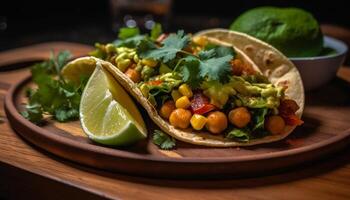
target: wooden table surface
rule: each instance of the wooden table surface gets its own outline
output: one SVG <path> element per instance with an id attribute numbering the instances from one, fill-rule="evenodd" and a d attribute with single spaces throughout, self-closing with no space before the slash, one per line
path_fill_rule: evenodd
<path id="1" fill-rule="evenodd" d="M 3 107 L 4 97 L 10 86 L 29 73 L 28 69 L 24 68 L 10 71 L 0 72 L 0 100 L 1 104 L 0 111 L 0 199 L 51 199 L 98 199 L 102 198 L 119 199 L 212 199 L 350 199 L 350 146 L 343 151 L 319 161 L 259 177 L 241 178 L 229 178 L 225 180 L 176 180 L 144 178 L 108 172 L 79 165 L 48 153 L 28 143 L 18 136 L 9 125 Z M 350 68 L 342 68 L 338 75 L 345 78 L 350 78 Z"/>

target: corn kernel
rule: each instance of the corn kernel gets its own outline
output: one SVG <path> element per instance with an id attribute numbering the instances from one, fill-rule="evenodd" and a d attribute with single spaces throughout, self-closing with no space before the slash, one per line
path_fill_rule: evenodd
<path id="1" fill-rule="evenodd" d="M 205 46 L 208 42 L 206 37 L 202 36 L 196 36 L 198 37 L 193 37 L 193 42 L 198 45 L 203 46 Z"/>
<path id="2" fill-rule="evenodd" d="M 191 98 L 193 95 L 193 93 L 190 87 L 186 84 L 182 84 L 179 88 L 179 92 L 183 95 L 189 97 L 187 98 Z"/>
<path id="3" fill-rule="evenodd" d="M 207 121 L 207 118 L 203 116 L 198 114 L 194 114 L 191 118 L 190 122 L 192 127 L 196 130 L 201 130 L 205 125 Z"/>
<path id="4" fill-rule="evenodd" d="M 159 63 L 157 61 L 150 59 L 142 59 L 141 62 L 143 65 L 146 65 L 150 67 L 154 67 Z"/>
<path id="5" fill-rule="evenodd" d="M 122 60 L 117 63 L 117 65 L 118 69 L 119 69 L 123 72 L 125 72 L 127 68 L 128 68 L 131 63 L 130 59 L 124 59 L 126 60 Z"/>
<path id="6" fill-rule="evenodd" d="M 173 90 L 171 93 L 171 95 L 173 99 L 175 102 L 181 97 L 182 97 L 181 93 L 177 90 Z"/>
<path id="7" fill-rule="evenodd" d="M 183 108 L 185 109 L 189 107 L 191 103 L 190 102 L 187 96 L 184 96 L 180 97 L 178 100 L 177 98 L 175 105 L 176 103 L 176 108 Z"/>

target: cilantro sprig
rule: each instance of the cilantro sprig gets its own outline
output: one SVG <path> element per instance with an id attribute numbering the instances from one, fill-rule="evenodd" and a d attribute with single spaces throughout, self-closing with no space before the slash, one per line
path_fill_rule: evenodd
<path id="1" fill-rule="evenodd" d="M 165 63 L 175 58 L 178 52 L 182 52 L 186 54 L 190 54 L 189 53 L 182 50 L 190 41 L 190 37 L 189 35 L 185 35 L 183 30 L 179 30 L 177 34 L 171 34 L 163 41 L 161 42 L 162 46 L 158 48 L 153 44 L 150 41 L 144 40 L 140 47 L 138 52 L 140 57 L 143 58 L 150 58 L 156 60 L 161 61 Z"/>
<path id="2" fill-rule="evenodd" d="M 233 56 L 233 51 L 228 51 L 233 48 L 225 47 L 221 47 L 219 48 L 202 51 L 198 54 L 200 59 L 199 64 L 200 71 L 199 73 L 201 78 L 206 78 L 210 81 L 218 81 L 223 83 L 227 81 L 231 71 L 231 66 L 229 62 L 232 60 Z"/>
<path id="3" fill-rule="evenodd" d="M 153 138 L 153 143 L 157 145 L 160 148 L 164 150 L 166 150 L 173 149 L 176 145 L 176 140 L 172 137 L 166 134 L 159 130 L 155 130 L 153 134 L 152 140 Z"/>
<path id="4" fill-rule="evenodd" d="M 62 52 L 58 53 L 56 57 L 52 54 L 49 60 L 36 64 L 31 67 L 32 78 L 33 82 L 37 85 L 37 89 L 28 89 L 27 91 L 28 103 L 22 113 L 23 116 L 29 120 L 37 124 L 42 122 L 45 115 L 51 115 L 56 120 L 62 122 L 78 119 L 79 115 L 79 107 L 81 95 L 88 77 L 81 77 L 81 83 L 77 85 L 64 80 L 60 72 L 63 67 L 71 57 L 71 55 L 67 50 Z"/>
<path id="5" fill-rule="evenodd" d="M 231 70 L 230 62 L 235 55 L 235 53 L 232 47 L 228 47 L 215 45 L 210 45 L 196 55 L 184 50 L 186 47 L 190 45 L 190 35 L 185 35 L 183 29 L 174 34 L 170 34 L 166 39 L 162 41 L 160 47 L 159 47 L 152 41 L 146 38 L 140 41 L 137 46 L 137 53 L 142 58 L 152 59 L 167 63 L 177 60 L 177 63 L 173 71 L 180 71 L 183 76 L 183 81 L 187 83 L 194 88 L 198 88 L 202 81 L 206 79 L 210 81 L 215 80 L 224 83 L 228 81 Z M 178 56 L 179 53 L 182 56 Z"/>

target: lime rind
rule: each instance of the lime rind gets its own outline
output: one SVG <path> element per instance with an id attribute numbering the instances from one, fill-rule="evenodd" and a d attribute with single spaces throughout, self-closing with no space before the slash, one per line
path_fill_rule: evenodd
<path id="1" fill-rule="evenodd" d="M 124 90 L 101 64 L 97 61 L 96 67 L 89 80 L 83 93 L 80 108 L 80 119 L 82 127 L 84 131 L 90 139 L 98 143 L 106 145 L 125 146 L 147 137 L 147 131 L 142 117 L 133 101 Z"/>

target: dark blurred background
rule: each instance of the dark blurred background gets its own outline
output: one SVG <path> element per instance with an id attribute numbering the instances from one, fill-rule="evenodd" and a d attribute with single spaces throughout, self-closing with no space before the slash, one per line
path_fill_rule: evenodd
<path id="1" fill-rule="evenodd" d="M 336 0 L 331 1 L 289 0 L 245 0 L 227 1 L 221 0 L 203 1 L 139 0 L 110 0 L 88 1 L 77 0 L 75 1 L 62 0 L 58 1 L 15 1 L 7 2 L 3 1 L 0 6 L 0 51 L 21 46 L 48 41 L 65 41 L 78 42 L 88 44 L 93 44 L 97 41 L 102 42 L 106 42 L 114 40 L 117 35 L 117 29 L 127 23 L 132 26 L 136 23 L 145 31 L 154 21 L 159 21 L 164 24 L 166 31 L 172 31 L 181 28 L 188 32 L 194 32 L 198 30 L 206 28 L 221 27 L 228 28 L 233 20 L 244 11 L 254 7 L 268 5 L 286 7 L 299 7 L 305 9 L 310 12 L 318 19 L 321 24 L 330 24 L 346 28 L 339 31 L 350 29 L 350 12 L 344 1 Z"/>

